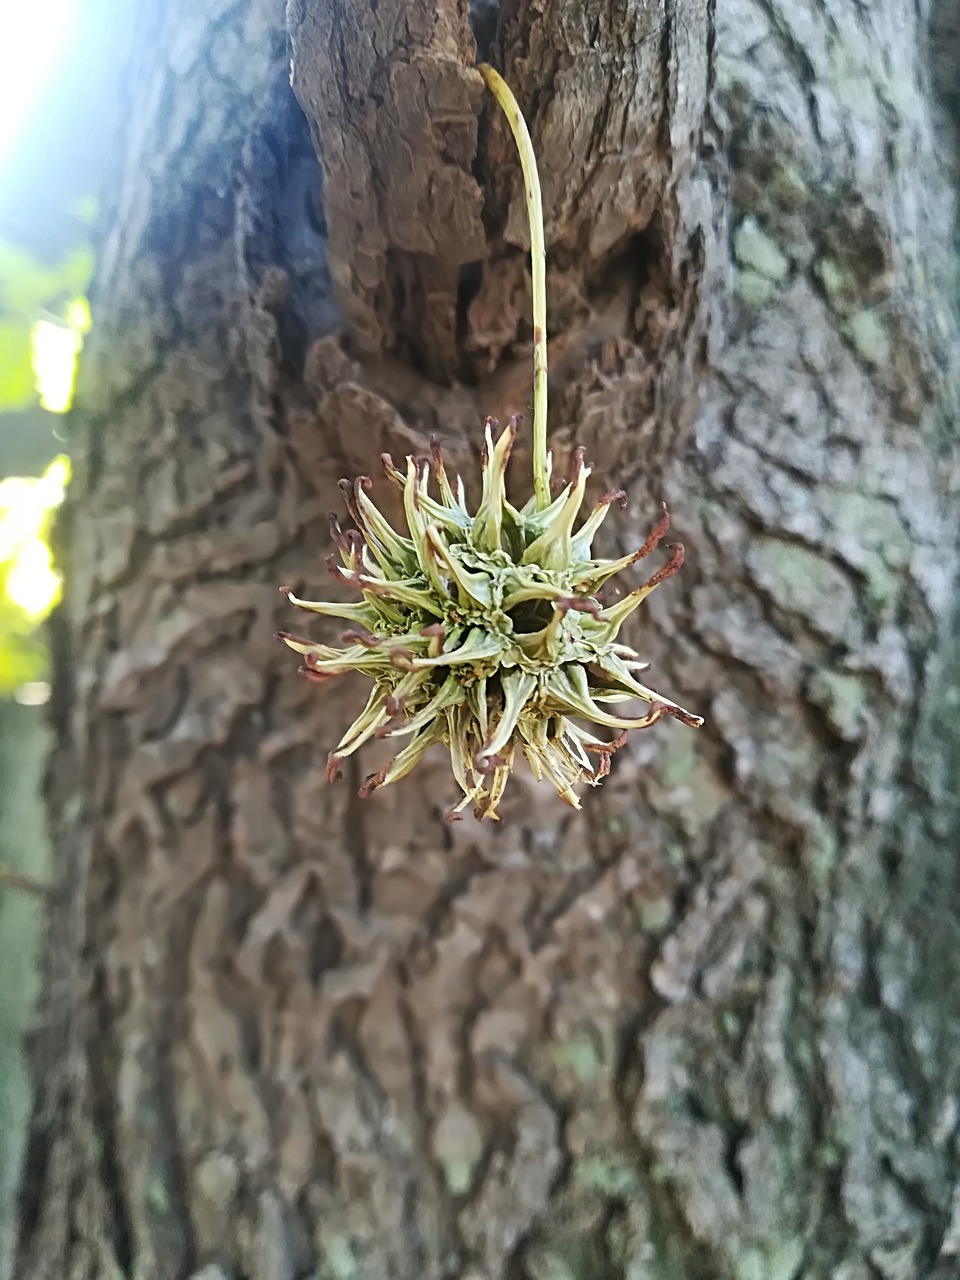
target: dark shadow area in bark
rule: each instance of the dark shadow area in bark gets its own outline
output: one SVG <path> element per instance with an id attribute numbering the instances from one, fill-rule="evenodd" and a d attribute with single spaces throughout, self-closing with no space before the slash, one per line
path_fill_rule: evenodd
<path id="1" fill-rule="evenodd" d="M 237 209 L 237 244 L 242 266 L 256 292 L 255 301 L 276 318 L 281 371 L 294 382 L 300 379 L 310 344 L 338 330 L 340 322 L 327 263 L 327 232 L 323 195 L 324 169 L 317 158 L 306 118 L 288 82 L 276 85 L 259 127 L 245 145 Z"/>
<path id="2" fill-rule="evenodd" d="M 477 59 L 480 63 L 489 59 L 497 34 L 498 18 L 500 7 L 499 0 L 470 0 L 469 16 L 470 26 L 477 44 Z"/>
<path id="3" fill-rule="evenodd" d="M 106 994 L 106 975 L 102 965 L 95 965 L 93 971 L 93 988 L 89 996 L 97 1014 L 92 1029 L 88 1053 L 91 1066 L 91 1104 L 94 1121 L 101 1139 L 99 1146 L 100 1161 L 99 1172 L 110 1216 L 107 1226 L 114 1255 L 124 1277 L 133 1274 L 135 1258 L 133 1231 L 124 1177 L 118 1158 L 121 1147 L 118 1133 L 116 1092 L 114 1085 L 119 1059 L 114 1031 L 115 1026 Z"/>
<path id="4" fill-rule="evenodd" d="M 929 25 L 929 44 L 931 75 L 934 89 L 944 109 L 952 119 L 955 126 L 960 129 L 960 0 L 933 0 L 930 10 Z"/>

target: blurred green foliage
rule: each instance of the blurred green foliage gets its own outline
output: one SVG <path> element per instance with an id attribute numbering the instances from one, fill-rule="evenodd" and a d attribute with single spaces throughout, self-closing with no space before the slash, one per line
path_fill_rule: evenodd
<path id="1" fill-rule="evenodd" d="M 44 394 L 44 369 L 42 361 L 38 361 L 38 331 L 49 347 L 49 331 L 55 327 L 61 329 L 65 338 L 58 378 L 62 386 L 64 362 L 70 360 L 71 373 L 83 334 L 89 326 L 89 313 L 85 300 L 93 265 L 92 251 L 87 245 L 73 249 L 56 267 L 45 266 L 20 247 L 0 242 L 0 412 L 24 409 L 35 403 L 39 394 L 46 407 L 61 413 L 70 405 L 62 402 L 62 396 L 49 397 Z M 50 378 L 56 359 L 46 361 L 46 381 Z"/>
<path id="2" fill-rule="evenodd" d="M 61 579 L 54 569 L 49 544 L 49 532 L 56 510 L 63 498 L 70 471 L 69 459 L 61 455 L 53 461 L 40 478 L 8 477 L 0 482 L 0 697 L 16 692 L 26 684 L 46 679 L 47 650 L 38 633 L 38 624 L 58 602 L 61 590 Z"/>
<path id="3" fill-rule="evenodd" d="M 55 266 L 45 265 L 21 248 L 0 241 L 0 413 L 24 410 L 38 403 L 51 412 L 65 413 L 71 402 L 77 356 L 91 319 L 85 297 L 92 270 L 92 252 L 86 245 L 70 252 Z M 49 543 L 50 526 L 69 476 L 69 460 L 58 456 L 41 477 L 0 477 L 0 698 L 47 678 L 48 654 L 38 625 L 58 601 L 62 582 L 53 567 Z"/>

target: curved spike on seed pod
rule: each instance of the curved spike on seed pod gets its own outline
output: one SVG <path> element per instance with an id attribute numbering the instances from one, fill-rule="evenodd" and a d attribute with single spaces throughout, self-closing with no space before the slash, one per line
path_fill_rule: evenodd
<path id="1" fill-rule="evenodd" d="M 405 735 L 417 735 L 417 740 L 421 740 L 424 733 L 430 733 L 437 722 L 441 714 L 460 705 L 464 700 L 463 691 L 453 675 L 448 677 L 425 705 L 401 718 L 397 718 L 386 730 L 384 736 Z M 391 766 L 391 776 L 397 763 L 395 760 Z"/>
<path id="2" fill-rule="evenodd" d="M 562 656 L 560 647 L 563 634 L 563 621 L 570 611 L 591 613 L 595 618 L 599 617 L 599 608 L 594 601 L 566 597 L 555 602 L 550 622 L 540 631 L 521 638 L 518 642 L 525 652 L 536 652 L 545 653 L 549 661 L 556 661 Z"/>
<path id="3" fill-rule="evenodd" d="M 573 532 L 573 526 L 582 503 L 587 479 L 591 473 L 591 468 L 584 464 L 581 456 L 575 463 L 574 476 L 564 490 L 563 497 L 551 506 L 544 517 L 544 531 L 524 549 L 521 561 L 524 565 L 535 565 L 547 569 L 564 569 L 569 568 L 576 542 Z"/>
<path id="4" fill-rule="evenodd" d="M 386 452 L 381 454 L 381 463 L 388 479 L 389 479 L 402 488 L 405 484 L 405 477 L 403 473 L 396 468 L 390 453 Z"/>
<path id="5" fill-rule="evenodd" d="M 407 672 L 415 670 L 414 655 L 410 650 L 402 646 L 395 646 L 390 649 L 389 658 L 390 664 L 397 669 Z"/>
<path id="6" fill-rule="evenodd" d="M 376 729 L 373 736 L 379 740 L 386 738 L 390 736 L 406 724 L 406 718 L 401 714 L 395 714 L 385 723 Z"/>
<path id="7" fill-rule="evenodd" d="M 652 589 L 677 573 L 682 568 L 685 557 L 685 549 L 682 543 L 669 544 L 664 548 L 670 552 L 670 560 L 649 579 L 645 586 Z"/>
<path id="8" fill-rule="evenodd" d="M 558 790 L 558 795 L 560 800 L 576 811 L 580 811 L 582 807 L 576 795 L 569 789 Z"/>
<path id="9" fill-rule="evenodd" d="M 475 547 L 490 552 L 501 551 L 501 537 L 506 500 L 505 476 L 510 455 L 516 436 L 516 425 L 512 418 L 493 445 L 493 430 L 499 427 L 497 420 L 488 418 L 486 424 L 481 499 L 473 523 L 471 537 Z"/>
<path id="10" fill-rule="evenodd" d="M 684 559 L 684 546 L 678 543 L 668 548 L 671 552 L 671 558 L 643 586 L 631 592 L 620 600 L 602 610 L 601 618 L 612 627 L 611 640 L 615 638 L 617 632 L 623 623 L 639 606 L 653 590 L 663 582 L 676 574 L 682 566 Z"/>
<path id="11" fill-rule="evenodd" d="M 438 482 L 442 502 L 448 507 L 456 507 L 457 503 L 448 478 L 438 437 L 434 434 L 430 438 L 430 453 L 434 471 Z"/>
<path id="12" fill-rule="evenodd" d="M 591 781 L 598 782 L 610 775 L 611 763 L 611 756 L 609 752 L 600 752 L 598 758 L 598 762 Z"/>
<path id="13" fill-rule="evenodd" d="M 437 598 L 431 595 L 426 587 L 413 586 L 409 584 L 416 579 L 404 580 L 383 580 L 362 574 L 353 574 L 349 583 L 365 593 L 369 593 L 391 604 L 401 604 L 406 608 L 428 612 L 436 616 L 443 614 L 443 608 Z"/>
<path id="14" fill-rule="evenodd" d="M 590 590 L 591 594 L 595 594 L 614 577 L 647 556 L 655 547 L 669 526 L 669 520 L 665 512 L 660 523 L 641 548 L 633 553 L 629 553 L 615 560 L 599 560 L 578 565 L 579 577 L 575 585 L 582 590 Z M 587 523 L 574 539 L 575 554 L 584 552 L 583 539 L 587 530 Z M 668 576 L 677 571 L 675 568 Z M 682 547 L 680 564 L 682 564 Z"/>
<path id="15" fill-rule="evenodd" d="M 362 537 L 356 529 L 344 531 L 336 515 L 332 513 L 328 517 L 328 523 L 332 539 L 338 549 L 345 564 L 353 561 L 357 561 L 362 553 L 363 543 Z"/>
<path id="16" fill-rule="evenodd" d="M 310 639 L 285 631 L 276 631 L 274 636 L 287 646 L 308 660 L 316 660 L 315 656 L 316 650 L 323 649 L 326 654 L 337 652 Z"/>
<path id="17" fill-rule="evenodd" d="M 331 554 L 325 557 L 325 566 L 329 574 L 337 581 L 350 586 L 357 586 L 355 573 L 347 574 L 336 562 L 335 555 Z"/>
<path id="18" fill-rule="evenodd" d="M 443 646 L 446 636 L 446 629 L 442 623 L 434 623 L 420 629 L 419 634 L 429 639 L 427 654 L 431 657 L 437 657 L 443 650 Z"/>
<path id="19" fill-rule="evenodd" d="M 596 503 L 585 521 L 573 536 L 571 558 L 575 564 L 590 557 L 593 540 L 607 517 L 613 505 L 618 503 L 621 508 L 626 506 L 626 496 L 623 490 L 618 489 L 606 492 Z"/>
<path id="20" fill-rule="evenodd" d="M 501 681 L 503 705 L 490 737 L 483 745 L 475 760 L 482 773 L 486 771 L 480 760 L 487 762 L 495 761 L 498 768 L 504 766 L 503 753 L 508 752 L 520 718 L 529 699 L 536 689 L 537 677 L 528 671 L 517 670 L 504 674 Z"/>
<path id="21" fill-rule="evenodd" d="M 298 669 L 298 674 L 314 683 L 325 683 L 337 678 L 339 672 L 328 670 L 320 666 L 317 658 L 309 654 L 304 656 L 304 661 Z"/>
<path id="22" fill-rule="evenodd" d="M 325 683 L 337 678 L 335 673 L 316 670 L 307 665 L 302 665 L 297 668 L 297 674 L 312 683 L 319 684 Z"/>
<path id="23" fill-rule="evenodd" d="M 619 736 L 611 742 L 600 746 L 589 743 L 583 743 L 585 750 L 597 755 L 598 759 L 597 766 L 593 773 L 593 781 L 598 782 L 610 774 L 613 755 L 626 743 L 629 731 L 623 730 Z"/>
<path id="24" fill-rule="evenodd" d="M 659 543 L 669 530 L 670 526 L 670 518 L 666 502 L 661 502 L 661 514 L 657 525 L 648 537 L 640 549 L 635 554 L 634 559 L 639 560 L 649 554 Z M 681 547 L 681 565 L 682 563 L 682 545 Z"/>
<path id="25" fill-rule="evenodd" d="M 366 799 L 378 788 L 383 785 L 386 775 L 386 771 L 381 771 L 367 776 L 358 791 L 358 796 L 362 799 Z"/>
<path id="26" fill-rule="evenodd" d="M 418 548 L 423 539 L 425 526 L 421 511 L 419 480 L 415 460 L 411 457 L 407 457 L 407 470 L 403 490 L 403 500 L 406 522 L 411 537 L 414 543 Z"/>
<path id="27" fill-rule="evenodd" d="M 426 528 L 426 545 L 432 547 L 438 561 L 449 575 L 456 587 L 460 603 L 475 606 L 488 607 L 492 605 L 492 593 L 489 576 L 479 573 L 469 573 L 459 559 L 453 557 L 436 526 L 431 525 Z"/>
<path id="28" fill-rule="evenodd" d="M 499 430 L 500 424 L 498 419 L 492 416 L 486 416 L 484 423 L 484 430 L 481 448 L 481 464 L 485 467 L 488 463 L 493 444 L 493 438 Z"/>
<path id="29" fill-rule="evenodd" d="M 475 806 L 473 811 L 474 817 L 477 821 L 487 820 L 499 823 L 502 823 L 502 818 L 496 811 L 490 798 L 486 796 L 483 801 Z"/>
<path id="30" fill-rule="evenodd" d="M 332 784 L 342 779 L 343 774 L 340 767 L 343 762 L 343 758 L 332 752 L 328 754 L 325 770 L 325 776 L 328 784 Z"/>
<path id="31" fill-rule="evenodd" d="M 355 490 L 356 504 L 366 542 L 375 562 L 376 571 L 393 580 L 404 577 L 413 569 L 415 562 L 415 548 L 411 541 L 399 535 L 368 496 L 362 487 L 358 485 Z"/>
<path id="32" fill-rule="evenodd" d="M 372 621 L 371 608 L 367 603 L 346 603 L 338 601 L 316 601 L 300 599 L 289 591 L 285 593 L 290 604 L 300 610 L 322 616 L 334 617 L 344 621 L 352 621 L 365 626 Z"/>
<path id="33" fill-rule="evenodd" d="M 364 554 L 364 540 L 356 529 L 348 529 L 339 541 L 338 546 L 343 567 L 348 573 L 356 573 L 360 568 Z M 337 558 L 332 552 L 326 558 L 326 566 L 337 563 Z"/>
<path id="34" fill-rule="evenodd" d="M 341 633 L 341 639 L 345 644 L 355 643 L 372 650 L 378 648 L 385 640 L 366 629 L 348 628 Z"/>
<path id="35" fill-rule="evenodd" d="M 510 750 L 503 762 L 496 770 L 488 793 L 486 807 L 486 817 L 495 821 L 502 821 L 497 808 L 503 796 L 513 763 L 513 751 Z"/>
<path id="36" fill-rule="evenodd" d="M 350 529 L 343 532 L 337 543 L 344 566 L 351 572 L 355 572 L 359 566 L 362 556 L 364 544 L 363 538 L 358 529 Z"/>
<path id="37" fill-rule="evenodd" d="M 504 611 L 508 612 L 526 601 L 533 600 L 539 600 L 555 602 L 564 597 L 565 593 L 562 587 L 551 585 L 553 584 L 536 582 L 527 587 L 523 587 L 509 594 L 504 600 L 503 607 Z"/>
<path id="38" fill-rule="evenodd" d="M 386 700 L 383 708 L 389 719 L 378 728 L 374 736 L 378 738 L 383 738 L 389 736 L 408 723 L 406 710 L 408 699 L 406 694 L 396 698 L 391 695 Z"/>
<path id="39" fill-rule="evenodd" d="M 443 566 L 437 552 L 437 548 L 444 545 L 439 531 L 435 525 L 429 525 L 424 531 L 425 535 L 418 548 L 418 557 L 432 588 L 440 598 L 444 598 L 448 593 L 447 584 L 442 572 Z"/>
<path id="40" fill-rule="evenodd" d="M 665 707 L 665 713 L 689 727 L 696 728 L 702 727 L 704 721 L 703 717 L 697 716 L 674 704 L 670 704 Z"/>
<path id="41" fill-rule="evenodd" d="M 363 528 L 362 514 L 360 510 L 360 496 L 370 492 L 373 486 L 370 477 L 361 475 L 355 478 L 351 487 L 353 505 L 351 512 L 359 528 Z"/>
<path id="42" fill-rule="evenodd" d="M 624 728 L 616 738 L 609 742 L 600 744 L 585 742 L 584 747 L 587 752 L 614 754 L 622 748 L 627 743 L 629 735 L 629 731 Z"/>
<path id="43" fill-rule="evenodd" d="M 359 527 L 360 521 L 354 495 L 354 485 L 349 479 L 341 478 L 337 483 L 340 492 L 343 498 L 346 507 L 351 517 Z"/>
<path id="44" fill-rule="evenodd" d="M 486 476 L 493 447 L 493 434 L 492 430 L 494 419 L 488 416 L 485 420 L 483 434 L 481 439 L 480 456 L 482 482 L 486 484 Z"/>

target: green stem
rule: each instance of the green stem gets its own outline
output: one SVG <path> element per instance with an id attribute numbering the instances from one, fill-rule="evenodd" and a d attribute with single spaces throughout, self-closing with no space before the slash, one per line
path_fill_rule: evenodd
<path id="1" fill-rule="evenodd" d="M 514 95 L 502 77 L 489 65 L 481 64 L 478 69 L 507 118 L 516 143 L 523 174 L 530 235 L 533 308 L 534 366 L 533 461 L 533 482 L 537 510 L 544 510 L 550 503 L 549 476 L 547 461 L 547 364 L 545 247 L 542 198 L 534 149 L 526 123 Z"/>

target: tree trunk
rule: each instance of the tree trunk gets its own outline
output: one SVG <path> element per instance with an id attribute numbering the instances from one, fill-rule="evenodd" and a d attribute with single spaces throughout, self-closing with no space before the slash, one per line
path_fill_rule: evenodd
<path id="1" fill-rule="evenodd" d="M 467 10 L 466 0 L 288 0 L 285 25 L 277 0 L 171 0 L 138 31 L 100 239 L 94 318 L 75 415 L 77 471 L 64 530 L 71 589 L 58 629 L 57 749 L 49 780 L 58 877 L 69 903 L 51 914 L 44 1011 L 33 1045 L 38 1081 L 20 1207 L 16 1276 L 514 1280 L 946 1280 L 960 1271 L 957 798 L 960 650 L 952 630 L 957 565 L 955 144 L 947 96 L 958 66 L 946 4 L 843 0 L 508 0 Z M 337 477 L 374 471 L 381 452 L 421 452 L 435 430 L 458 465 L 474 467 L 482 416 L 530 409 L 531 329 L 522 191 L 509 133 L 481 89 L 476 42 L 519 93 L 541 163 L 549 256 L 552 440 L 561 465 L 583 443 L 604 487 L 628 487 L 631 505 L 610 537 L 632 547 L 666 498 L 687 551 L 685 570 L 654 598 L 640 639 L 662 687 L 708 720 L 699 734 L 670 722 L 636 738 L 575 816 L 522 776 L 509 789 L 502 829 L 441 822 L 454 793 L 443 754 L 364 803 L 356 788 L 388 755 L 371 748 L 336 788 L 323 782 L 323 760 L 365 696 L 359 682 L 315 689 L 298 679 L 271 633 L 290 622 L 280 583 L 320 585 Z M 936 76 L 926 51 L 931 22 L 938 23 Z"/>

